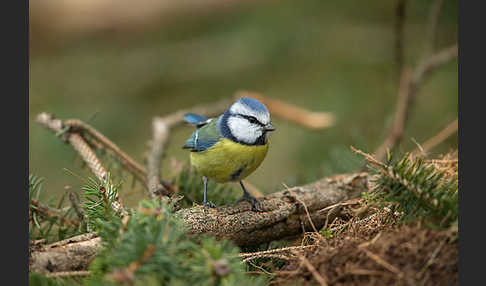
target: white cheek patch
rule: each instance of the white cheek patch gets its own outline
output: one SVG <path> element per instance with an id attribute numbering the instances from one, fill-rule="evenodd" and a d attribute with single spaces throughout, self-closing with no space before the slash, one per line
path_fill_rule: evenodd
<path id="1" fill-rule="evenodd" d="M 240 141 L 244 142 L 248 144 L 252 144 L 256 142 L 256 141 L 263 133 L 258 125 L 252 124 L 247 120 L 243 118 L 237 117 L 229 117 L 228 120 L 228 126 L 230 130 L 234 137 Z"/>
<path id="2" fill-rule="evenodd" d="M 269 114 L 268 114 L 264 112 L 255 112 L 257 111 L 251 109 L 247 106 L 239 102 L 236 102 L 231 106 L 230 111 L 231 113 L 244 115 L 251 116 L 255 117 L 259 122 L 265 125 L 269 123 L 270 121 Z"/>

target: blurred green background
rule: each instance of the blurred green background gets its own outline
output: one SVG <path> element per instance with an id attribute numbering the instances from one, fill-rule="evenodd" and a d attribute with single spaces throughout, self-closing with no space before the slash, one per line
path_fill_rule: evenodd
<path id="1" fill-rule="evenodd" d="M 399 78 L 394 51 L 395 1 L 183 1 L 185 5 L 160 5 L 153 7 L 147 2 L 144 9 L 132 10 L 129 1 L 99 1 L 105 6 L 90 7 L 92 1 L 72 0 L 56 6 L 55 1 L 31 0 L 30 16 L 29 172 L 45 178 L 43 198 L 61 194 L 66 184 L 79 191 L 84 182 L 62 170 L 66 168 L 83 177 L 91 176 L 73 149 L 35 122 L 35 116 L 43 110 L 63 119 L 78 118 L 92 125 L 141 163 L 151 136 L 151 118 L 181 109 L 231 96 L 239 89 L 252 90 L 315 111 L 331 111 L 338 118 L 335 126 L 319 131 L 308 130 L 277 118 L 272 119 L 278 130 L 271 134 L 271 147 L 263 165 L 247 179 L 265 193 L 279 190 L 284 183 L 290 186 L 305 183 L 335 173 L 348 172 L 360 167 L 363 160 L 349 151 L 350 144 L 371 153 L 383 141 L 393 118 Z M 440 67 L 423 86 L 418 94 L 400 151 L 415 149 L 412 138 L 421 143 L 434 135 L 457 117 L 458 91 L 458 61 L 454 60 Z M 405 60 L 413 66 L 418 60 L 423 48 L 428 15 L 433 1 L 408 1 L 405 25 Z M 457 42 L 457 0 L 444 0 L 435 46 L 439 49 Z M 170 156 L 188 163 L 188 154 L 180 148 L 193 130 L 183 126 L 172 135 L 164 170 L 169 168 Z M 128 183 L 122 195 L 127 202 L 143 196 L 142 188 Z M 457 134 L 433 150 L 434 155 L 457 148 Z M 128 175 L 124 180 L 131 181 Z"/>

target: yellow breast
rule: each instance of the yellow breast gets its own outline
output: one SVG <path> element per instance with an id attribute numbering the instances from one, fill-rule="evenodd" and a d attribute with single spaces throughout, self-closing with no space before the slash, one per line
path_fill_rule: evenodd
<path id="1" fill-rule="evenodd" d="M 216 144 L 204 151 L 200 152 L 190 152 L 191 163 L 201 175 L 218 182 L 238 181 L 244 179 L 254 171 L 261 163 L 264 159 L 268 151 L 269 141 L 264 145 L 252 146 L 236 143 L 228 139 L 223 138 Z"/>

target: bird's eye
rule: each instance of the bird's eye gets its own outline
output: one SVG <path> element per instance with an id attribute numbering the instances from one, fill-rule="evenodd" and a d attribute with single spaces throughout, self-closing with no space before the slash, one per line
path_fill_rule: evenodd
<path id="1" fill-rule="evenodd" d="M 248 121 L 253 124 L 253 123 L 257 123 L 258 122 L 256 118 L 251 116 L 249 118 L 248 116 Z"/>

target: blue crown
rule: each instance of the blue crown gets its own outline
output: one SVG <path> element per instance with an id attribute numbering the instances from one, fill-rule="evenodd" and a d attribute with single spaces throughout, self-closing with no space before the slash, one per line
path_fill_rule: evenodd
<path id="1" fill-rule="evenodd" d="M 267 108 L 264 104 L 257 100 L 252 98 L 246 97 L 242 97 L 236 102 L 239 102 L 244 105 L 248 106 L 249 108 L 258 112 L 266 113 L 270 113 L 269 112 Z"/>

